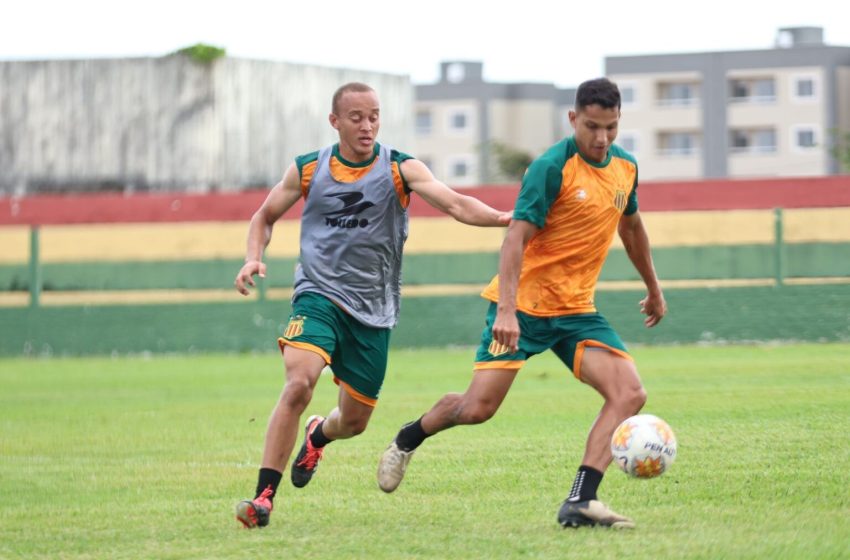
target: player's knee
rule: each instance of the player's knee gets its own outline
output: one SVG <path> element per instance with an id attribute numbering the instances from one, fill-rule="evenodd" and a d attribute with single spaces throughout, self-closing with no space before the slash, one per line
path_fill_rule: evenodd
<path id="1" fill-rule="evenodd" d="M 469 403 L 463 406 L 460 416 L 461 424 L 480 424 L 485 422 L 492 418 L 498 407 L 494 402 L 483 401 L 473 403 Z"/>
<path id="2" fill-rule="evenodd" d="M 290 379 L 285 383 L 282 399 L 284 404 L 294 409 L 303 411 L 310 402 L 313 391 L 311 386 L 306 380 L 298 379 Z"/>
<path id="3" fill-rule="evenodd" d="M 369 418 L 359 417 L 344 418 L 344 417 L 340 419 L 341 421 L 341 426 L 346 435 L 351 436 L 355 436 L 359 435 L 365 431 L 368 424 Z"/>
<path id="4" fill-rule="evenodd" d="M 627 397 L 626 403 L 632 413 L 638 413 L 643 407 L 647 400 L 647 391 L 641 386 L 640 386 L 630 391 Z"/>

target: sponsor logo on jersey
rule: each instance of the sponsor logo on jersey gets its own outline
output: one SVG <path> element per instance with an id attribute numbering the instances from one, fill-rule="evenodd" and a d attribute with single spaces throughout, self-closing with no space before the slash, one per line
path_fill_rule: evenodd
<path id="1" fill-rule="evenodd" d="M 349 228 L 366 227 L 368 224 L 368 220 L 364 218 L 357 218 L 358 215 L 369 208 L 373 207 L 374 203 L 370 201 L 361 201 L 365 195 L 361 192 L 353 191 L 326 194 L 325 197 L 336 197 L 344 206 L 340 209 L 324 213 L 326 226 L 338 228 Z"/>
<path id="2" fill-rule="evenodd" d="M 587 194 L 585 190 L 583 189 L 579 189 L 576 194 L 575 199 L 576 197 L 576 200 L 582 201 L 586 199 L 587 198 Z"/>
<path id="3" fill-rule="evenodd" d="M 501 355 L 506 354 L 511 350 L 507 345 L 501 344 L 494 340 L 489 344 L 488 351 L 493 357 Z"/>
<path id="4" fill-rule="evenodd" d="M 301 335 L 303 332 L 303 327 L 306 317 L 300 315 L 291 318 L 286 328 L 283 336 L 287 339 L 291 339 Z"/>
<path id="5" fill-rule="evenodd" d="M 625 210 L 627 203 L 627 196 L 625 191 L 621 190 L 617 190 L 615 194 L 613 203 L 616 208 L 621 212 Z"/>

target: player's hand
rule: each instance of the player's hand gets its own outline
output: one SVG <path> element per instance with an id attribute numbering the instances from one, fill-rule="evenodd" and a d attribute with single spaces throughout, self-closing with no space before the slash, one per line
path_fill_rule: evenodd
<path id="1" fill-rule="evenodd" d="M 497 216 L 497 221 L 500 226 L 508 226 L 512 220 L 513 210 L 501 213 Z"/>
<path id="2" fill-rule="evenodd" d="M 247 286 L 249 285 L 253 287 L 256 285 L 253 277 L 255 274 L 264 279 L 266 272 L 266 265 L 260 261 L 255 260 L 251 260 L 246 262 L 240 270 L 236 277 L 234 284 L 237 290 L 244 295 L 249 295 L 250 292 Z"/>
<path id="3" fill-rule="evenodd" d="M 641 313 L 647 316 L 644 321 L 645 326 L 649 328 L 658 324 L 667 312 L 667 306 L 663 294 L 660 292 L 656 294 L 648 294 L 644 299 L 639 302 Z"/>
<path id="4" fill-rule="evenodd" d="M 518 342 L 520 334 L 520 328 L 515 312 L 499 311 L 492 329 L 493 339 L 498 343 L 508 347 L 511 353 L 518 351 Z"/>

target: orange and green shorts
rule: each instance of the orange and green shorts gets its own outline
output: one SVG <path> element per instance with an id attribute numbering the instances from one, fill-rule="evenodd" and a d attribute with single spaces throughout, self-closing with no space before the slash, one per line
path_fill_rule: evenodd
<path id="1" fill-rule="evenodd" d="M 509 353 L 509 349 L 493 340 L 492 329 L 497 313 L 497 304 L 491 302 L 487 313 L 485 327 L 482 333 L 481 342 L 476 354 L 474 369 L 520 369 L 529 357 L 551 349 L 567 366 L 580 379 L 580 366 L 584 351 L 589 347 L 601 348 L 628 359 L 631 358 L 623 342 L 604 317 L 598 313 L 589 313 L 552 317 L 538 317 L 526 314 L 520 311 L 516 313 L 520 328 L 520 337 L 517 352 Z"/>
<path id="2" fill-rule="evenodd" d="M 282 337 L 278 339 L 281 350 L 287 345 L 312 351 L 324 358 L 334 374 L 334 381 L 344 389 L 356 400 L 370 406 L 375 406 L 385 377 L 391 329 L 370 327 L 361 323 L 349 315 L 329 299 L 316 293 L 307 292 L 298 295 L 293 304 L 289 321 Z"/>

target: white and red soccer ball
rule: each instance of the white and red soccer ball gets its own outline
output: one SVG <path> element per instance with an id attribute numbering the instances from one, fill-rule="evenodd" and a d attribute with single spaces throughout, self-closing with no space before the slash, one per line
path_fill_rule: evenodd
<path id="1" fill-rule="evenodd" d="M 646 414 L 639 414 L 626 419 L 614 431 L 611 443 L 611 450 L 614 461 L 622 470 L 631 476 L 639 478 L 652 478 L 663 474 L 675 460 L 677 451 L 677 443 L 674 433 L 667 423 L 654 415 Z"/>

